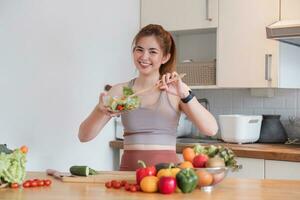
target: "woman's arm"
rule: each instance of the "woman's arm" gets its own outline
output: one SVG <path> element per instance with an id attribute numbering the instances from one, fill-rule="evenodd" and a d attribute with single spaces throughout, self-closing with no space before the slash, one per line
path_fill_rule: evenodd
<path id="1" fill-rule="evenodd" d="M 89 115 L 81 124 L 79 128 L 79 130 L 78 137 L 81 142 L 87 142 L 91 140 L 96 137 L 103 128 L 112 117 L 113 116 L 115 116 L 115 114 L 109 113 L 109 111 L 105 108 L 103 100 L 104 96 L 108 94 L 104 93 L 101 93 L 100 97 L 99 98 L 99 102 L 93 110 Z M 108 95 L 113 96 L 118 96 L 122 95 L 122 84 L 118 84 L 120 85 L 113 86 L 110 90 Z"/>
<path id="2" fill-rule="evenodd" d="M 216 121 L 213 115 L 208 111 L 199 103 L 195 97 L 194 97 L 187 103 L 182 102 L 181 100 L 176 100 L 180 102 L 179 105 L 180 108 L 188 117 L 200 131 L 209 136 L 212 136 L 216 134 L 218 130 L 218 126 Z M 162 82 L 160 88 L 161 89 L 165 90 L 169 93 L 181 98 L 182 99 L 188 96 L 189 94 L 190 88 L 184 83 L 182 81 L 179 76 L 176 72 L 172 72 L 174 73 L 168 73 L 162 76 L 161 81 L 162 79 Z"/>
<path id="3" fill-rule="evenodd" d="M 106 114 L 100 109 L 98 105 L 97 105 L 87 118 L 82 122 L 80 126 L 79 131 L 78 137 L 81 142 L 87 142 L 95 138 L 102 129 L 111 118 L 112 117 Z"/>
<path id="4" fill-rule="evenodd" d="M 216 134 L 218 130 L 218 126 L 216 121 L 213 115 L 200 104 L 195 97 L 187 103 L 183 103 L 182 100 L 179 105 L 181 109 L 201 132 L 209 136 L 212 136 Z"/>

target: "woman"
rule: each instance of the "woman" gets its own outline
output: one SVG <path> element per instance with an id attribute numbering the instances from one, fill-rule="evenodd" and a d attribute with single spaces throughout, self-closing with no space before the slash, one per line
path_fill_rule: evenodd
<path id="1" fill-rule="evenodd" d="M 138 96 L 141 100 L 141 106 L 134 110 L 120 114 L 124 128 L 124 153 L 122 157 L 120 169 L 128 171 L 134 170 L 138 167 L 137 160 L 143 160 L 148 165 L 154 165 L 161 162 L 171 162 L 176 163 L 179 161 L 176 155 L 176 132 L 181 111 L 185 113 L 201 132 L 209 136 L 215 135 L 218 128 L 215 118 L 198 102 L 189 88 L 181 79 L 175 71 L 175 61 L 176 49 L 174 41 L 170 33 L 166 31 L 159 25 L 150 24 L 140 30 L 133 41 L 133 57 L 134 63 L 139 73 L 138 77 L 128 82 L 115 85 L 109 90 L 108 95 L 113 96 L 122 96 L 122 91 L 124 86 L 130 86 L 135 92 L 156 85 L 158 86 Z M 80 125 L 79 138 L 82 143 L 93 139 L 102 129 L 111 118 L 119 114 L 111 112 L 103 103 L 103 99 L 107 94 L 101 93 L 99 101 L 95 108 L 85 121 Z"/>

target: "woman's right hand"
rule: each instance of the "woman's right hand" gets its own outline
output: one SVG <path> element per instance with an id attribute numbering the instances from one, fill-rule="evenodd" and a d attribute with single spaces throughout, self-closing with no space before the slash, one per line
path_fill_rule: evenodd
<path id="1" fill-rule="evenodd" d="M 105 98 L 107 98 L 108 97 L 107 92 L 102 92 L 99 97 L 99 102 L 96 107 L 97 107 L 98 110 L 111 117 L 116 117 L 120 116 L 120 113 L 119 112 L 115 112 L 110 109 L 105 103 Z"/>

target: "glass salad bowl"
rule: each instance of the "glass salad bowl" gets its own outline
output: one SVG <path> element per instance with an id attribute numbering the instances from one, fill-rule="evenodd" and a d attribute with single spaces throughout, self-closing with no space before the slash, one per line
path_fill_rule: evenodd
<path id="1" fill-rule="evenodd" d="M 120 97 L 116 96 L 112 97 L 110 96 L 106 96 L 104 99 L 104 104 L 113 112 L 119 113 L 136 109 L 137 108 L 140 106 L 140 100 L 137 96 L 129 97 L 124 96 Z"/>
<path id="2" fill-rule="evenodd" d="M 211 192 L 215 186 L 224 180 L 227 175 L 227 174 L 230 169 L 229 167 L 215 167 L 211 168 L 195 168 L 195 171 L 198 177 L 198 185 L 202 191 L 209 192 Z"/>

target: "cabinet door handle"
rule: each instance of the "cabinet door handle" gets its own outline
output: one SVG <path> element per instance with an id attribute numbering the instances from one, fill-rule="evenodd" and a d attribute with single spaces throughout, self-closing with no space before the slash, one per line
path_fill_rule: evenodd
<path id="1" fill-rule="evenodd" d="M 209 10 L 210 4 L 210 0 L 206 0 L 206 20 L 211 21 L 212 21 L 212 18 L 210 16 L 210 8 Z"/>
<path id="2" fill-rule="evenodd" d="M 271 70 L 272 58 L 272 54 L 265 54 L 265 80 L 270 81 L 272 81 L 271 74 Z"/>

